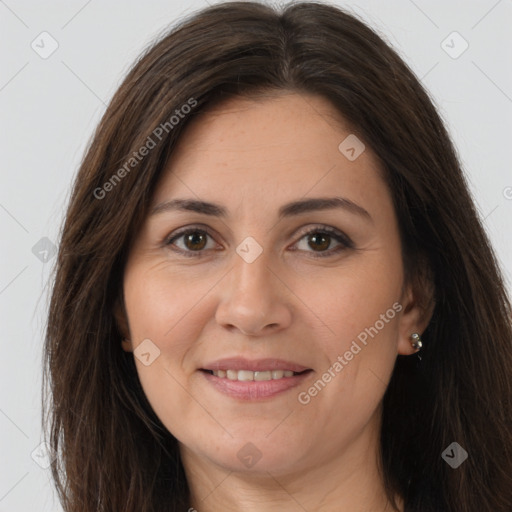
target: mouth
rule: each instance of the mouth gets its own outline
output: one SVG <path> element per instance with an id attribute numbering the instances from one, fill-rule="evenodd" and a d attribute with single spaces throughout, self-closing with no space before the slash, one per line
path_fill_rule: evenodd
<path id="1" fill-rule="evenodd" d="M 208 362 L 198 369 L 200 374 L 204 376 L 205 383 L 217 392 L 232 398 L 245 401 L 255 401 L 273 397 L 297 386 L 304 382 L 314 370 L 293 361 L 274 358 L 267 358 L 254 360 L 235 356 Z"/>
<path id="2" fill-rule="evenodd" d="M 257 402 L 274 398 L 280 395 L 286 395 L 286 392 L 302 384 L 315 371 L 311 369 L 307 369 L 299 371 L 277 369 L 269 370 L 263 369 L 256 371 L 241 369 L 222 369 L 216 370 L 201 368 L 198 373 L 203 375 L 206 385 L 222 395 L 245 403 L 252 402 Z"/>
<path id="3" fill-rule="evenodd" d="M 290 370 L 271 370 L 271 369 L 259 371 L 227 369 L 212 370 L 200 368 L 201 371 L 219 378 L 234 381 L 250 382 L 251 381 L 264 381 L 279 380 L 285 378 L 289 378 L 311 372 L 314 370 L 308 369 L 298 372 Z"/>

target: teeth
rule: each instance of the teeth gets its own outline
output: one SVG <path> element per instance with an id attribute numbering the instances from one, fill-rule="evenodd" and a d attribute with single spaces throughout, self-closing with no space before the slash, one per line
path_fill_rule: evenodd
<path id="1" fill-rule="evenodd" d="M 295 374 L 293 371 L 287 370 L 257 371 L 255 372 L 247 370 L 219 370 L 217 371 L 213 371 L 213 375 L 222 378 L 227 378 L 231 380 L 246 381 L 264 381 L 280 379 L 284 377 L 291 377 Z"/>

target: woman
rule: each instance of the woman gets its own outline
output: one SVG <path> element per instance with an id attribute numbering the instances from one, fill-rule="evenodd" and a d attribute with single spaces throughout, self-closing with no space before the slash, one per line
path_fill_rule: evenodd
<path id="1" fill-rule="evenodd" d="M 511 308 L 496 259 L 477 215 L 451 141 L 427 93 L 398 55 L 361 21 L 333 6 L 305 2 L 288 6 L 281 13 L 255 2 L 234 2 L 211 6 L 183 22 L 146 52 L 129 73 L 107 109 L 78 172 L 63 230 L 49 315 L 45 351 L 52 402 L 46 398 L 50 446 L 60 454 L 51 468 L 64 510 L 73 511 L 264 510 L 459 512 L 512 511 Z"/>

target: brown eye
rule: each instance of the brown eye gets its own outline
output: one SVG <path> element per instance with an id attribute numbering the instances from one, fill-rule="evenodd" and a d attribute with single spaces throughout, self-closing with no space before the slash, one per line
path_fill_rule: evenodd
<path id="1" fill-rule="evenodd" d="M 304 239 L 307 239 L 307 243 L 306 247 L 299 247 L 300 250 L 311 253 L 313 257 L 325 257 L 332 256 L 344 250 L 354 248 L 354 245 L 351 239 L 343 233 L 333 228 L 326 226 L 311 229 L 303 234 L 297 245 Z M 339 247 L 329 248 L 333 240 L 337 242 Z"/>
<path id="2" fill-rule="evenodd" d="M 309 241 L 308 243 L 311 248 L 316 249 L 323 251 L 329 248 L 331 236 L 321 233 L 315 233 L 309 236 Z"/>
<path id="3" fill-rule="evenodd" d="M 325 257 L 332 256 L 346 249 L 354 248 L 354 245 L 350 238 L 343 233 L 335 229 L 328 226 L 324 226 L 311 229 L 307 232 L 303 234 L 299 241 L 296 245 L 307 239 L 306 247 L 298 248 L 302 252 L 310 253 L 314 257 Z M 207 248 L 208 238 L 214 239 L 206 230 L 197 228 L 189 228 L 174 234 L 165 243 L 166 246 L 175 246 L 171 249 L 186 256 L 195 257 L 201 257 Z M 329 248 L 334 240 L 338 243 L 338 247 Z"/>
<path id="4" fill-rule="evenodd" d="M 189 234 L 184 235 L 184 242 L 187 247 L 191 250 L 200 250 L 204 248 L 206 244 L 206 234 L 201 232 L 196 231 Z"/>
<path id="5" fill-rule="evenodd" d="M 212 238 L 210 234 L 204 230 L 196 228 L 190 228 L 174 235 L 165 242 L 165 246 L 176 246 L 174 250 L 183 254 L 186 256 L 200 256 L 206 247 L 208 242 L 208 237 Z M 180 240 L 180 244 L 176 243 Z"/>

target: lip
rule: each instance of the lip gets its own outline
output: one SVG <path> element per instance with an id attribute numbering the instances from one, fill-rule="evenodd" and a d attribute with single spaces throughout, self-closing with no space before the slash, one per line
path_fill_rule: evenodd
<path id="1" fill-rule="evenodd" d="M 226 358 L 210 362 L 201 367 L 202 370 L 211 370 L 215 371 L 222 370 L 249 370 L 255 372 L 255 371 L 276 370 L 290 370 L 297 373 L 302 371 L 312 369 L 293 362 L 280 359 L 270 358 L 251 360 L 240 357 L 233 357 L 231 358 Z"/>
<path id="2" fill-rule="evenodd" d="M 284 377 L 279 379 L 264 381 L 241 381 L 231 380 L 227 378 L 220 378 L 203 370 L 199 370 L 206 380 L 218 391 L 230 397 L 248 401 L 255 401 L 276 396 L 277 395 L 300 385 L 303 381 L 309 377 L 313 370 L 290 377 Z M 237 369 L 250 369 L 246 367 Z M 300 367 L 298 364 L 294 367 Z"/>

